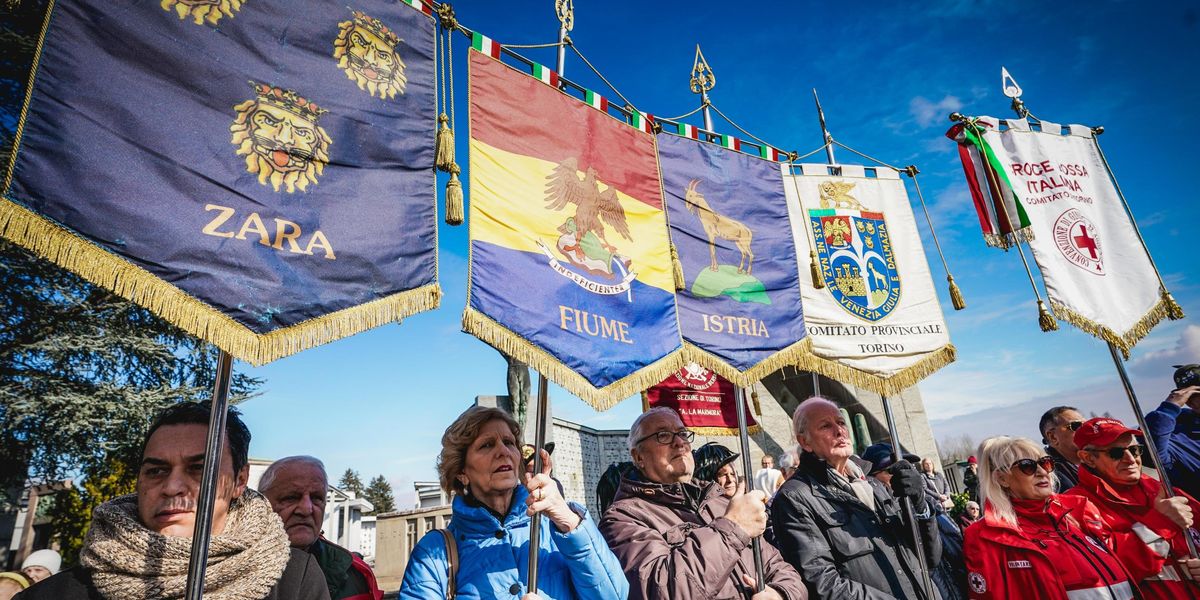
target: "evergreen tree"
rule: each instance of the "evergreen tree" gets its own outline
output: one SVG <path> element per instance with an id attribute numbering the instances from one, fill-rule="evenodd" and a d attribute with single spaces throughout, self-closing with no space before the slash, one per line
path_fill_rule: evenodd
<path id="1" fill-rule="evenodd" d="M 348 491 L 353 491 L 357 497 L 363 497 L 364 487 L 358 472 L 348 467 L 342 476 L 338 485 L 342 489 Z"/>
<path id="2" fill-rule="evenodd" d="M 373 505 L 375 513 L 384 513 L 396 510 L 394 497 L 391 485 L 381 474 L 370 480 L 370 482 L 364 492 L 364 497 Z"/>

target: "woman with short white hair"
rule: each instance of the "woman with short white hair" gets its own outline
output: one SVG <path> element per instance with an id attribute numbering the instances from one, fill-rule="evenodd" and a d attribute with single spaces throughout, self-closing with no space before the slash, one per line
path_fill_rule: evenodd
<path id="1" fill-rule="evenodd" d="M 1006 599 L 1010 598 L 1060 600 L 1098 599 L 1126 600 L 1134 597 L 1136 590 L 1125 568 L 1113 551 L 1113 533 L 1104 523 L 1094 505 L 1084 498 L 1057 494 L 1053 459 L 1037 444 L 1026 438 L 999 436 L 982 441 L 977 453 L 980 458 L 980 497 L 984 510 L 984 517 L 966 529 L 964 545 L 971 599 Z"/>

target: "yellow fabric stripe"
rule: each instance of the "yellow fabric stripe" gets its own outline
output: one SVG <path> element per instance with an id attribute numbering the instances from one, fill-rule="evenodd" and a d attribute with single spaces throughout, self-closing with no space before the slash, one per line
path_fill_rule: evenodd
<path id="1" fill-rule="evenodd" d="M 487 242 L 511 249 L 542 254 L 538 240 L 550 248 L 559 260 L 565 260 L 556 250 L 557 239 L 563 234 L 557 229 L 575 213 L 575 205 L 569 204 L 559 211 L 549 209 L 545 190 L 548 179 L 557 165 L 551 162 L 501 150 L 473 138 L 470 142 L 470 222 L 472 239 Z M 632 241 L 625 239 L 611 227 L 606 228 L 607 241 L 621 254 L 630 258 L 638 280 L 645 284 L 673 293 L 674 285 L 669 252 L 669 239 L 664 212 L 635 199 L 618 190 L 617 195 L 624 209 Z"/>

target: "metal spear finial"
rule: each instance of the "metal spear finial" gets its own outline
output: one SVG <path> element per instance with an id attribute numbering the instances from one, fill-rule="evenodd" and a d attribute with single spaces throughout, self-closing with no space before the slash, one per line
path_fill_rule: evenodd
<path id="1" fill-rule="evenodd" d="M 716 82 L 714 73 L 701 52 L 699 44 L 696 44 L 696 53 L 690 81 L 690 88 L 693 93 L 701 94 L 705 94 L 714 88 Z"/>
<path id="2" fill-rule="evenodd" d="M 1011 107 L 1021 119 L 1028 116 L 1029 112 L 1020 97 L 1023 93 L 1022 89 L 1003 65 L 1002 67 L 1002 83 L 1003 93 L 1013 101 Z"/>

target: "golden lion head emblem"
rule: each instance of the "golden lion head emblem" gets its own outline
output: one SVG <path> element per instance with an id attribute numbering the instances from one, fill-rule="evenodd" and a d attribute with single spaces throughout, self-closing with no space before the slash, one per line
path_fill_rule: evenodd
<path id="1" fill-rule="evenodd" d="M 334 42 L 333 57 L 338 60 L 338 65 L 359 88 L 367 90 L 373 96 L 377 95 L 382 99 L 392 99 L 398 92 L 403 94 L 406 86 L 405 65 L 395 48 L 400 41 L 399 37 L 379 20 L 358 11 L 353 11 L 353 20 L 340 23 L 338 35 Z"/>
<path id="2" fill-rule="evenodd" d="M 213 26 L 224 16 L 233 17 L 235 12 L 239 11 L 244 0 L 161 0 L 161 8 L 170 12 L 173 8 L 181 20 L 189 16 L 193 18 L 195 24 L 203 24 L 206 19 Z"/>
<path id="3" fill-rule="evenodd" d="M 317 123 L 319 117 L 327 112 L 294 91 L 252 82 L 257 98 L 235 105 L 236 117 L 230 128 L 237 155 L 246 157 L 246 171 L 258 175 L 259 183 L 265 185 L 269 182 L 276 192 L 283 185 L 288 193 L 293 193 L 297 188 L 305 192 L 308 185 L 316 183 L 329 159 L 328 150 L 333 141 Z"/>
<path id="4" fill-rule="evenodd" d="M 855 182 L 825 181 L 819 185 L 819 190 L 822 208 L 851 209 L 861 210 L 863 207 L 851 193 L 855 186 Z"/>

